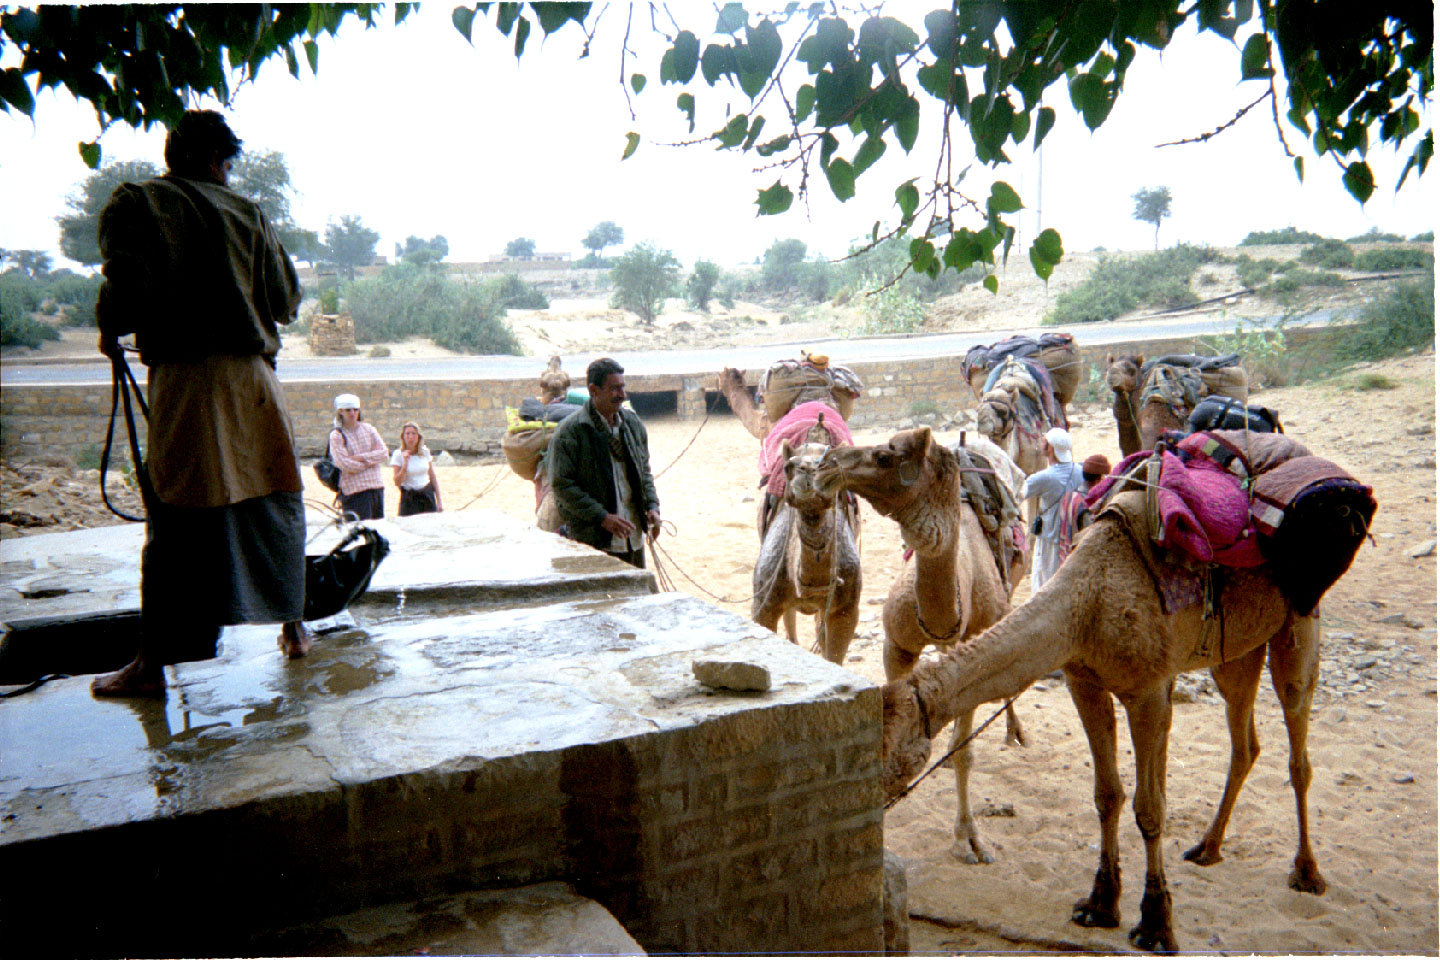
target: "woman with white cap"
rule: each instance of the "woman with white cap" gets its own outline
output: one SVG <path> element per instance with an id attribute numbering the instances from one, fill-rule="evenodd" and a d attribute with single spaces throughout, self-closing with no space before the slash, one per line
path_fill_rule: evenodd
<path id="1" fill-rule="evenodd" d="M 359 399 L 355 394 L 344 393 L 334 399 L 335 412 L 334 427 L 329 438 L 330 458 L 340 470 L 340 505 L 347 518 L 361 520 L 382 518 L 384 514 L 384 480 L 380 466 L 389 462 L 390 454 L 378 431 L 364 420 Z"/>
<path id="2" fill-rule="evenodd" d="M 1072 440 L 1068 432 L 1060 428 L 1053 428 L 1044 435 L 1043 446 L 1050 466 L 1028 477 L 1021 491 L 1021 499 L 1039 498 L 1039 508 L 1037 519 L 1039 529 L 1032 557 L 1032 595 L 1057 571 L 1062 559 L 1059 547 L 1061 503 L 1067 493 L 1080 489 L 1083 483 L 1083 474 L 1081 466 L 1073 462 Z"/>

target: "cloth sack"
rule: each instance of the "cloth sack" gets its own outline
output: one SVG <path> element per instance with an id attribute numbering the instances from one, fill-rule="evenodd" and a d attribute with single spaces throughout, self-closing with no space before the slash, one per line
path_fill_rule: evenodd
<path id="1" fill-rule="evenodd" d="M 326 555 L 305 557 L 305 598 L 303 620 L 312 621 L 334 616 L 344 610 L 368 589 L 374 573 L 389 551 L 389 542 L 369 526 L 357 525 Z"/>

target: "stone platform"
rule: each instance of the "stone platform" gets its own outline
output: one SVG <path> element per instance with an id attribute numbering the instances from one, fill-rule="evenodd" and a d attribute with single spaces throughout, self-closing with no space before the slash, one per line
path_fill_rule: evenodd
<path id="1" fill-rule="evenodd" d="M 211 955 L 347 952 L 342 946 L 296 939 L 295 931 L 327 929 L 324 920 L 408 900 L 420 905 L 483 891 L 557 881 L 604 906 L 648 952 L 873 951 L 882 949 L 879 689 L 738 617 L 679 594 L 651 595 L 649 574 L 611 570 L 608 558 L 540 533 L 528 558 L 508 539 L 454 543 L 454 536 L 411 517 L 385 525 L 396 550 L 382 568 L 395 592 L 357 610 L 358 628 L 322 636 L 304 661 L 281 660 L 272 626 L 228 628 L 219 659 L 176 666 L 165 701 L 96 701 L 85 677 L 56 681 L 0 705 L 0 928 L 14 954 Z M 766 666 L 774 683 L 768 692 L 732 693 L 700 687 L 690 668 L 695 659 L 742 660 Z M 432 572 L 448 568 L 466 582 L 501 584 L 495 597 L 474 586 L 475 613 L 457 614 L 464 597 Z M 98 563 L 88 568 L 91 601 L 125 587 Z M 9 587 L 25 561 L 5 542 L 1 560 Z M 463 522 L 500 530 L 504 519 L 486 514 Z M 21 540 L 30 559 L 44 552 L 43 537 Z M 473 552 L 466 566 L 444 556 L 448 550 Z"/>

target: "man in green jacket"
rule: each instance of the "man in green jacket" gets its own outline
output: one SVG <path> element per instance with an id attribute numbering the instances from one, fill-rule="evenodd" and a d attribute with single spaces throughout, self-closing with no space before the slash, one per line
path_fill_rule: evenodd
<path id="1" fill-rule="evenodd" d="M 638 416 L 622 406 L 626 398 L 624 368 L 611 358 L 599 358 L 587 367 L 587 386 L 590 397 L 583 408 L 562 421 L 548 445 L 547 458 L 551 486 L 564 525 L 561 530 L 568 538 L 587 544 L 635 566 L 645 568 L 643 536 L 658 537 L 661 520 L 659 502 L 649 464 L 648 435 Z"/>

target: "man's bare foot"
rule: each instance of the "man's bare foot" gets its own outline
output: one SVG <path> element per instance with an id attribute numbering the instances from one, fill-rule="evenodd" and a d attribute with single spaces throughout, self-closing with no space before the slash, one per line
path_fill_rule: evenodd
<path id="1" fill-rule="evenodd" d="M 308 654 L 311 649 L 314 637 L 301 621 L 284 623 L 280 636 L 277 639 L 278 646 L 288 659 L 301 659 Z"/>
<path id="2" fill-rule="evenodd" d="M 163 667 L 152 667 L 138 658 L 119 670 L 96 677 L 91 686 L 92 694 L 97 697 L 164 697 L 166 688 Z"/>

